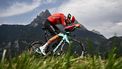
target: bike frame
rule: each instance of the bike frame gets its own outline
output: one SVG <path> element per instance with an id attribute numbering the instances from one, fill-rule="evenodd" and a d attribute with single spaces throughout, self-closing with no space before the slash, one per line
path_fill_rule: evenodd
<path id="1" fill-rule="evenodd" d="M 68 32 L 64 33 L 59 33 L 59 37 L 60 35 L 62 38 L 58 45 L 56 47 L 53 51 L 53 53 L 55 53 L 61 45 L 63 42 L 68 42 L 66 43 L 70 44 L 70 42 L 67 34 Z M 63 44 L 61 48 L 62 49 L 63 48 Z"/>
<path id="2" fill-rule="evenodd" d="M 70 32 L 64 32 L 66 33 L 61 33 L 58 35 L 62 37 L 62 38 L 58 45 L 57 45 L 55 49 L 53 49 L 53 51 L 54 55 L 60 46 L 61 46 L 61 51 L 62 51 L 65 44 L 65 42 L 69 44 L 70 44 L 70 42 L 69 35 L 67 35 L 67 33 L 70 34 L 68 33 Z M 84 53 L 85 55 L 85 50 L 83 46 L 82 47 L 82 51 L 81 55 L 83 58 Z M 79 43 L 81 43 L 75 40 L 72 40 L 78 42 Z M 64 43 L 64 44 L 63 45 L 63 43 Z M 82 45 L 83 45 L 83 44 L 82 43 Z"/>

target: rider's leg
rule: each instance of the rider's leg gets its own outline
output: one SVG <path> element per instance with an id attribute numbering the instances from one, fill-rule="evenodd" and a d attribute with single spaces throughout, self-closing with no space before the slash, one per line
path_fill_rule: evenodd
<path id="1" fill-rule="evenodd" d="M 60 38 L 58 37 L 60 36 L 56 35 L 54 36 L 47 41 L 43 46 L 39 47 L 43 55 L 46 55 L 45 50 L 47 47 L 49 45 Z"/>
<path id="2" fill-rule="evenodd" d="M 52 25 L 54 29 L 56 34 L 60 33 L 60 30 L 57 26 L 53 25 Z"/>
<path id="3" fill-rule="evenodd" d="M 46 20 L 44 23 L 44 25 L 46 29 L 47 30 L 51 33 L 50 34 L 54 36 L 55 34 L 56 36 L 56 34 L 52 27 L 54 26 L 52 26 L 50 21 Z"/>

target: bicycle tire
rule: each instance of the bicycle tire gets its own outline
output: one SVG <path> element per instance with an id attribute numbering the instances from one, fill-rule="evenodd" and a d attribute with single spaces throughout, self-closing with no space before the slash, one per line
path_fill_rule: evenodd
<path id="1" fill-rule="evenodd" d="M 33 54 L 37 54 L 36 50 L 41 46 L 43 45 L 43 42 L 41 41 L 34 41 L 31 45 L 31 53 Z"/>
<path id="2" fill-rule="evenodd" d="M 85 49 L 82 42 L 81 41 L 75 40 L 73 38 L 72 42 L 71 47 L 72 45 L 72 54 L 76 56 L 84 56 L 85 54 Z"/>
<path id="3" fill-rule="evenodd" d="M 31 46 L 31 53 L 35 55 L 43 55 L 38 53 L 35 51 L 40 48 L 39 47 L 44 45 L 44 42 L 42 41 L 36 41 L 32 43 Z M 48 46 L 45 51 L 48 55 L 52 54 L 51 49 L 52 51 L 52 46 Z M 41 54 L 41 51 L 40 52 Z"/>

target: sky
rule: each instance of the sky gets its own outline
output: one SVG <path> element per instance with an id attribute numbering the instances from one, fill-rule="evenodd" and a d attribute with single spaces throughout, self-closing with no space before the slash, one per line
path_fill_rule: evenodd
<path id="1" fill-rule="evenodd" d="M 122 4 L 122 0 L 0 0 L 0 24 L 20 24 L 26 25 L 30 23 L 40 12 L 45 10 L 48 9 L 52 14 L 56 12 L 61 12 L 65 14 L 66 16 L 69 12 L 70 13 L 78 20 L 78 22 L 85 26 L 88 30 L 94 30 L 98 31 L 106 37 L 109 38 L 116 34 L 118 36 L 122 36 Z"/>

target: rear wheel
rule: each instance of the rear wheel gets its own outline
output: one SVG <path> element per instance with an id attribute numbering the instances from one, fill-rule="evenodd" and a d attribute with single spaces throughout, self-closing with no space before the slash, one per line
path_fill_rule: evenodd
<path id="1" fill-rule="evenodd" d="M 39 52 L 36 52 L 39 51 L 39 47 L 43 45 L 43 42 L 42 41 L 36 41 L 31 44 L 31 52 L 32 54 L 39 54 Z M 41 52 L 40 53 L 41 53 Z"/>
<path id="2" fill-rule="evenodd" d="M 40 50 L 39 47 L 44 45 L 44 42 L 42 41 L 36 41 L 32 43 L 31 46 L 31 53 L 35 55 L 43 55 Z M 45 51 L 47 54 L 48 55 L 52 54 L 52 48 L 53 50 L 52 46 L 48 46 Z"/>

